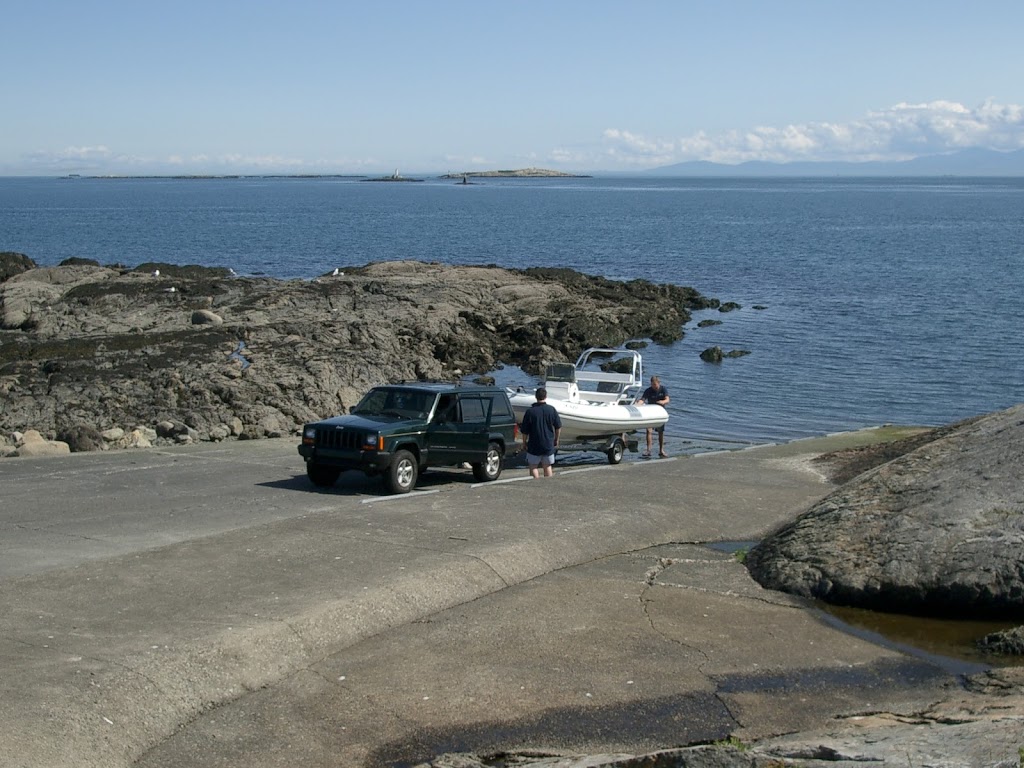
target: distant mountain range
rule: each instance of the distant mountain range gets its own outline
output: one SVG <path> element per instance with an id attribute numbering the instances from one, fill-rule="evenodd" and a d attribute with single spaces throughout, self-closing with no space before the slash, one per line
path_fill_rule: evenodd
<path id="1" fill-rule="evenodd" d="M 802 162 L 778 163 L 755 161 L 732 165 L 701 161 L 680 163 L 648 170 L 647 174 L 662 176 L 754 176 L 758 177 L 833 176 L 1024 176 L 1024 150 L 1006 152 L 984 149 L 967 149 L 954 153 L 925 156 L 899 162 Z"/>

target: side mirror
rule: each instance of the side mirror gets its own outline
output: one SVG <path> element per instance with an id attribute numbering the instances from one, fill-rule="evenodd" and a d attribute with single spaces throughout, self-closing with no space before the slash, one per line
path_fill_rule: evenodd
<path id="1" fill-rule="evenodd" d="M 355 413 L 356 406 L 354 405 L 353 405 L 348 408 L 348 413 L 353 414 L 351 413 Z"/>

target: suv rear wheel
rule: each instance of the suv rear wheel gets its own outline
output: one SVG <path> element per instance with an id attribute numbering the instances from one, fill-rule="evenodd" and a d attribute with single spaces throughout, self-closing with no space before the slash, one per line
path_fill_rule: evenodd
<path id="1" fill-rule="evenodd" d="M 483 462 L 475 463 L 471 464 L 475 479 L 481 482 L 485 482 L 497 480 L 501 473 L 502 467 L 503 454 L 500 446 L 496 442 L 491 442 L 488 446 L 486 455 Z"/>
<path id="2" fill-rule="evenodd" d="M 389 491 L 396 494 L 407 493 L 415 487 L 418 475 L 418 463 L 415 456 L 407 450 L 399 450 L 395 454 L 385 476 L 385 481 Z"/>

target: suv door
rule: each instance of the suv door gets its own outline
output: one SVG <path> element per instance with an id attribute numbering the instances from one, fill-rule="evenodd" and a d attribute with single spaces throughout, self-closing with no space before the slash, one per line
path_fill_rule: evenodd
<path id="1" fill-rule="evenodd" d="M 464 462 L 479 462 L 486 454 L 488 442 L 488 426 L 490 401 L 477 394 L 469 393 L 450 393 L 441 395 L 434 417 L 428 429 L 430 451 L 428 463 L 438 465 L 452 465 Z"/>
<path id="2" fill-rule="evenodd" d="M 481 461 L 486 454 L 489 441 L 489 428 L 491 402 L 490 398 L 479 394 L 467 393 L 458 395 L 460 416 L 460 423 L 458 433 L 458 449 L 460 456 L 459 461 L 464 461 L 472 463 Z"/>

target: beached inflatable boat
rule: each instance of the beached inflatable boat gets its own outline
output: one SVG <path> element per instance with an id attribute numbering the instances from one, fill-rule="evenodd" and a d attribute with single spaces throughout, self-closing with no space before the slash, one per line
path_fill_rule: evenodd
<path id="1" fill-rule="evenodd" d="M 547 391 L 547 402 L 558 411 L 563 425 L 559 441 L 566 444 L 625 434 L 652 427 L 661 427 L 668 421 L 668 413 L 661 405 L 635 404 L 643 389 L 642 357 L 636 350 L 591 348 L 584 351 L 575 364 L 556 364 L 548 366 L 543 385 Z M 534 391 L 521 388 L 507 390 L 516 418 L 521 422 L 523 414 L 536 400 Z"/>

